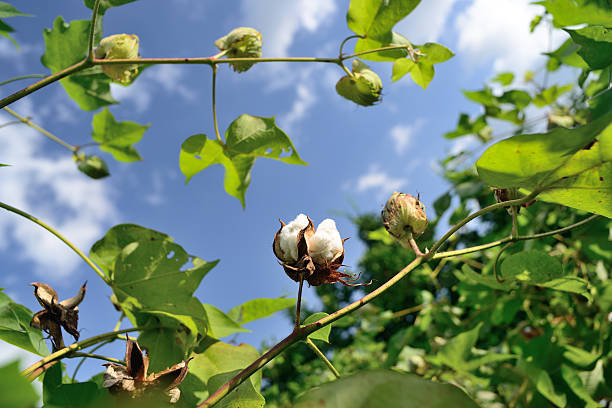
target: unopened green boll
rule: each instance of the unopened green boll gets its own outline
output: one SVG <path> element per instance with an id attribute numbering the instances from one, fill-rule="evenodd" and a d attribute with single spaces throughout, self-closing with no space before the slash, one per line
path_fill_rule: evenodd
<path id="1" fill-rule="evenodd" d="M 406 248 L 410 248 L 409 241 L 415 237 L 419 236 L 426 230 L 428 223 L 427 218 L 422 203 L 416 198 L 408 194 L 394 192 L 387 202 L 381 214 L 384 227 L 400 244 Z"/>
<path id="2" fill-rule="evenodd" d="M 139 58 L 139 40 L 137 35 L 117 34 L 102 39 L 99 44 L 94 53 L 96 58 L 109 60 L 118 59 L 135 59 Z M 129 83 L 134 79 L 138 72 L 138 66 L 133 64 L 124 64 L 112 65 L 102 65 L 103 72 L 113 80 L 124 84 Z"/>
<path id="3" fill-rule="evenodd" d="M 354 60 L 352 66 L 353 76 L 344 76 L 336 83 L 336 90 L 338 94 L 362 106 L 370 106 L 381 100 L 382 82 L 379 76 L 360 60 Z"/>
<path id="4" fill-rule="evenodd" d="M 91 155 L 92 156 L 77 157 L 76 159 L 79 170 L 88 176 L 94 179 L 98 179 L 106 177 L 110 175 L 108 168 L 106 164 L 101 158 L 97 156 Z"/>
<path id="5" fill-rule="evenodd" d="M 228 51 L 225 55 L 229 58 L 259 58 L 262 54 L 262 36 L 256 29 L 248 27 L 240 27 L 233 30 L 227 35 L 216 40 L 214 44 L 220 51 Z M 238 72 L 246 72 L 254 63 L 252 62 L 235 62 L 231 64 L 234 70 Z"/>

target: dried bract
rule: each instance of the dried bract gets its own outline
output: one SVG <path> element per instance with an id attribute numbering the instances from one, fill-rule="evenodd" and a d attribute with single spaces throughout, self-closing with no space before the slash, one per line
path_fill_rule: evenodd
<path id="1" fill-rule="evenodd" d="M 46 284 L 38 282 L 30 283 L 34 288 L 34 294 L 38 302 L 44 309 L 36 313 L 33 317 L 30 323 L 31 327 L 39 329 L 48 334 L 51 339 L 54 352 L 65 347 L 61 330 L 61 326 L 78 341 L 79 337 L 78 326 L 78 306 L 84 298 L 86 291 L 86 281 L 81 287 L 78 294 L 71 298 L 58 302 L 58 296 L 56 292 L 53 288 Z"/>
<path id="2" fill-rule="evenodd" d="M 126 365 L 111 363 L 105 363 L 106 369 L 103 379 L 103 386 L 119 398 L 126 399 L 152 400 L 159 399 L 172 403 L 176 403 L 180 397 L 178 386 L 184 379 L 188 371 L 188 363 L 190 359 L 182 361 L 163 371 L 147 375 L 149 360 L 148 356 L 144 355 L 136 341 L 128 340 L 126 344 Z"/>

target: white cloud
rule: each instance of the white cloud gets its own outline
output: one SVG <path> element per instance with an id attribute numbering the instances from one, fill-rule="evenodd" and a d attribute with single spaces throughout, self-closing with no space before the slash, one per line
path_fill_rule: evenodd
<path id="1" fill-rule="evenodd" d="M 428 42 L 433 42 L 438 41 L 447 25 L 447 19 L 452 8 L 456 0 L 427 0 L 420 3 L 414 11 L 403 20 L 395 26 L 394 30 L 404 36 L 413 43 L 419 45 Z"/>
<path id="2" fill-rule="evenodd" d="M 410 124 L 399 124 L 393 127 L 390 132 L 390 136 L 395 144 L 395 150 L 398 155 L 400 155 L 411 145 L 414 135 L 422 128 L 425 123 L 425 119 L 417 119 L 414 123 Z"/>
<path id="3" fill-rule="evenodd" d="M 185 85 L 184 78 L 186 73 L 184 66 L 174 65 L 167 65 L 161 64 L 149 68 L 140 75 L 132 85 L 126 87 L 115 83 L 111 83 L 112 95 L 119 101 L 132 103 L 139 113 L 146 111 L 149 107 L 155 94 L 161 89 L 169 94 L 177 94 L 184 100 L 189 101 L 193 101 L 197 98 L 195 92 Z"/>
<path id="4" fill-rule="evenodd" d="M 3 202 L 30 213 L 50 225 L 81 249 L 85 250 L 105 232 L 106 225 L 116 219 L 117 211 L 112 200 L 112 192 L 103 181 L 91 180 L 78 171 L 69 151 L 57 156 L 44 151 L 47 138 L 33 129 L 22 125 L 17 125 L 0 129 L 0 142 L 1 162 L 12 165 L 1 169 L 0 196 Z M 17 258 L 32 262 L 37 273 L 51 279 L 69 275 L 82 265 L 82 260 L 60 240 L 39 226 L 15 214 L 2 210 L 0 214 L 0 250 L 10 249 Z M 21 114 L 34 117 L 33 122 L 44 126 L 30 103 L 19 103 L 14 109 Z M 3 113 L 0 116 L 0 124 L 9 121 L 11 117 Z"/>
<path id="5" fill-rule="evenodd" d="M 459 55 L 463 55 L 471 66 L 489 64 L 492 60 L 494 72 L 508 70 L 521 74 L 526 70 L 534 67 L 541 58 L 540 54 L 549 50 L 549 46 L 554 47 L 562 42 L 563 34 L 555 33 L 549 45 L 549 31 L 546 24 L 541 24 L 532 35 L 529 31 L 529 24 L 533 17 L 542 11 L 542 7 L 530 4 L 530 0 L 474 0 L 472 4 L 457 16 L 454 24 L 457 31 L 458 39 L 457 49 Z"/>
<path id="6" fill-rule="evenodd" d="M 246 25 L 254 27 L 262 33 L 263 41 L 263 56 L 285 57 L 289 55 L 289 50 L 297 33 L 301 30 L 312 32 L 316 31 L 320 25 L 328 21 L 336 10 L 336 3 L 331 0 L 303 0 L 293 1 L 261 0 L 257 1 L 243 0 L 242 9 Z"/>
<path id="7" fill-rule="evenodd" d="M 282 119 L 283 128 L 287 132 L 291 132 L 293 126 L 305 117 L 309 109 L 313 106 L 316 101 L 316 97 L 312 91 L 312 89 L 310 89 L 303 84 L 298 84 L 296 87 L 296 91 L 297 97 L 294 101 L 290 110 Z"/>
<path id="8" fill-rule="evenodd" d="M 407 180 L 402 178 L 394 178 L 388 175 L 385 171 L 381 170 L 378 164 L 375 164 L 370 166 L 367 173 L 359 177 L 357 181 L 356 192 L 363 193 L 367 191 L 376 190 L 377 198 L 381 199 L 393 191 L 398 190 L 404 185 L 406 184 Z"/>

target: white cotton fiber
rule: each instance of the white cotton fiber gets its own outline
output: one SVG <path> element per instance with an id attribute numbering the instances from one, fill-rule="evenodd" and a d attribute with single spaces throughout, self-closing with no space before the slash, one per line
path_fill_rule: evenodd
<path id="1" fill-rule="evenodd" d="M 284 261 L 289 262 L 293 262 L 297 261 L 297 239 L 299 232 L 305 228 L 309 223 L 307 216 L 303 214 L 299 214 L 294 220 L 284 226 L 281 230 L 278 237 L 280 245 L 280 248 L 285 258 Z"/>
<path id="2" fill-rule="evenodd" d="M 308 242 L 309 249 L 309 253 L 315 263 L 320 264 L 328 264 L 343 252 L 343 242 L 337 229 L 334 220 L 330 219 L 324 219 L 318 226 L 315 233 Z"/>

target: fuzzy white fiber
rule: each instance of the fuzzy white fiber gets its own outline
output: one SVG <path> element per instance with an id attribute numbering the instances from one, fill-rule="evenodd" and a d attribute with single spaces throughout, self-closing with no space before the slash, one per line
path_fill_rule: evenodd
<path id="1" fill-rule="evenodd" d="M 308 225 L 308 220 L 307 216 L 303 214 L 299 214 L 294 220 L 284 226 L 281 230 L 279 234 L 280 247 L 282 252 L 285 257 L 284 261 L 286 262 L 297 261 L 297 238 L 300 231 Z"/>
<path id="2" fill-rule="evenodd" d="M 338 231 L 334 220 L 330 219 L 324 219 L 318 226 L 315 233 L 308 242 L 309 253 L 315 263 L 320 264 L 328 264 L 343 252 L 343 242 Z"/>

